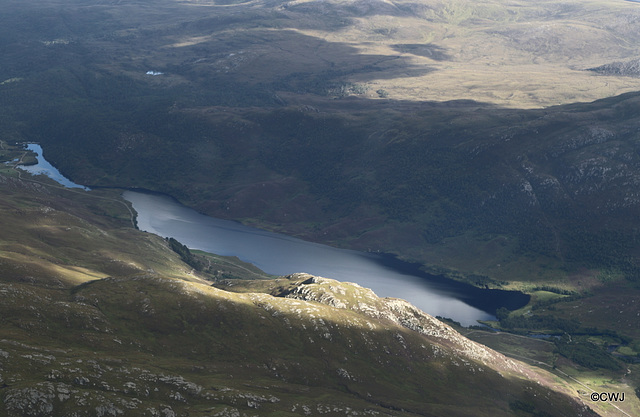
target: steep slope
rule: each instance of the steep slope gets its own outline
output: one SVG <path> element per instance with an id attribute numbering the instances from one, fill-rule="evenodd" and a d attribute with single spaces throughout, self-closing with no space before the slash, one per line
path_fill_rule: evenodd
<path id="1" fill-rule="evenodd" d="M 47 148 L 50 155 L 88 184 L 136 186 L 168 192 L 187 204 L 213 216 L 240 220 L 313 240 L 357 249 L 390 252 L 434 267 L 489 277 L 497 281 L 557 281 L 586 268 L 596 274 L 608 271 L 634 279 L 638 276 L 637 195 L 640 161 L 637 150 L 638 94 L 630 94 L 592 103 L 525 111 L 500 109 L 471 102 L 438 103 L 376 103 L 364 100 L 315 101 L 274 109 L 208 107 L 197 109 L 172 110 L 158 114 L 156 135 L 141 134 L 127 143 L 125 152 L 120 136 L 64 135 L 51 131 Z"/>
<path id="2" fill-rule="evenodd" d="M 374 308 L 366 314 L 319 304 L 256 294 L 232 294 L 203 285 L 152 277 L 108 278 L 67 291 L 44 291 L 25 285 L 3 285 L 2 368 L 2 393 L 7 415 L 90 415 L 98 410 L 115 415 L 153 415 L 152 409 L 169 408 L 179 415 L 223 415 L 241 412 L 250 415 L 298 415 L 313 414 L 340 415 L 511 415 L 521 410 L 545 412 L 551 415 L 595 415 L 584 407 L 545 387 L 550 384 L 535 372 L 467 340 L 433 319 L 421 317 L 424 336 L 383 318 L 373 318 Z M 424 316 L 411 310 L 411 317 L 396 313 L 401 320 Z M 25 299 L 38 303 L 36 309 L 25 304 Z"/>
<path id="3" fill-rule="evenodd" d="M 7 280 L 52 288 L 65 288 L 88 281 L 113 276 L 132 276 L 154 272 L 173 278 L 202 281 L 190 274 L 190 267 L 180 263 L 178 255 L 170 250 L 167 244 L 157 237 L 141 233 L 132 228 L 129 210 L 116 192 L 94 191 L 90 193 L 65 190 L 45 177 L 33 181 L 21 180 L 15 177 L 16 171 L 1 167 L 0 186 L 3 198 L 0 204 L 0 274 Z"/>
<path id="4" fill-rule="evenodd" d="M 496 281 L 563 281 L 585 269 L 593 276 L 609 274 L 634 278 L 638 275 L 636 111 L 638 104 L 633 93 L 595 102 L 524 111 L 513 109 L 603 98 L 637 88 L 632 78 L 584 70 L 638 56 L 636 23 L 640 10 L 634 3 L 575 2 L 436 1 L 419 4 L 408 1 L 257 1 L 253 2 L 173 1 L 115 3 L 50 0 L 37 3 L 9 2 L 0 30 L 4 39 L 0 83 L 3 134 L 7 140 L 39 140 L 53 163 L 78 182 L 92 185 L 138 187 L 164 191 L 209 214 L 244 221 L 326 243 L 395 253 L 452 274 L 484 276 Z M 475 99 L 494 104 L 480 104 L 456 99 Z M 572 289 L 585 290 L 572 283 L 561 282 Z"/>
<path id="5" fill-rule="evenodd" d="M 128 223 L 127 210 L 111 195 L 67 191 L 48 184 L 46 178 L 37 183 L 8 176 L 6 171 L 0 177 L 0 190 L 6 197 L 0 207 L 2 258 L 0 278 L 0 416 L 109 415 L 281 415 L 504 415 L 542 413 L 549 415 L 596 415 L 585 406 L 569 398 L 548 377 L 471 341 L 403 301 L 382 299 L 362 287 L 304 275 L 294 275 L 276 280 L 282 289 L 273 295 L 262 293 L 233 293 L 218 289 L 192 274 L 163 239 L 134 230 Z M 95 214 L 101 208 L 110 215 Z"/>

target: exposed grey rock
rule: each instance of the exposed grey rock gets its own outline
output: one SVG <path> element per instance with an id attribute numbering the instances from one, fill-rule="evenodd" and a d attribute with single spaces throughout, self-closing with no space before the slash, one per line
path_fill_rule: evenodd
<path id="1" fill-rule="evenodd" d="M 159 381 L 160 381 L 184 391 L 192 395 L 196 395 L 203 391 L 203 387 L 194 383 L 187 381 L 181 376 L 164 376 L 159 377 Z"/>
<path id="2" fill-rule="evenodd" d="M 56 390 L 52 383 L 48 382 L 38 383 L 35 387 L 31 387 L 20 389 L 13 389 L 8 391 L 4 398 L 4 403 L 9 417 L 18 416 L 23 416 L 27 417 L 31 416 L 38 417 L 51 416 L 54 409 L 53 401 L 56 396 Z"/>
<path id="3" fill-rule="evenodd" d="M 514 361 L 480 344 L 465 338 L 449 326 L 422 311 L 405 300 L 390 298 L 380 298 L 371 290 L 352 283 L 342 283 L 335 280 L 298 273 L 290 275 L 289 279 L 300 280 L 298 284 L 283 295 L 289 298 L 294 298 L 308 301 L 329 302 L 331 306 L 342 305 L 349 309 L 373 318 L 389 321 L 428 337 L 437 342 L 448 346 L 456 354 L 449 358 L 454 365 L 462 363 L 472 372 L 476 372 L 476 367 L 469 360 L 477 361 L 484 364 L 492 363 L 503 370 L 527 375 L 535 379 L 537 377 Z M 395 335 L 402 346 L 404 342 L 401 335 Z M 337 372 L 342 376 L 347 377 L 348 373 Z M 362 333 L 364 339 L 368 339 L 366 333 Z M 328 300 L 338 299 L 339 303 Z M 434 343 L 433 348 L 438 349 Z"/>
<path id="4" fill-rule="evenodd" d="M 97 406 L 95 409 L 97 417 L 124 415 L 124 411 L 120 409 L 110 402 L 109 404 Z"/>
<path id="5" fill-rule="evenodd" d="M 163 417 L 176 417 L 176 414 L 170 406 L 163 406 L 165 407 L 161 409 L 160 414 Z"/>
<path id="6" fill-rule="evenodd" d="M 588 69 L 590 71 L 596 72 L 605 75 L 621 76 L 625 76 L 640 77 L 640 59 L 634 59 L 632 60 L 623 62 L 619 61 Z"/>
<path id="7" fill-rule="evenodd" d="M 88 385 L 90 382 L 91 381 L 87 378 L 83 376 L 78 377 L 74 378 L 74 384 L 81 385 L 81 386 Z"/>

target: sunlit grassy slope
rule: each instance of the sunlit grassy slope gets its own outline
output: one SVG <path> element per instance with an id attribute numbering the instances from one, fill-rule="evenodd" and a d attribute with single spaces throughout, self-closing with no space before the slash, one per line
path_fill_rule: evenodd
<path id="1" fill-rule="evenodd" d="M 0 270 L 0 416 L 115 415 L 279 415 L 459 415 L 511 415 L 522 410 L 535 410 L 552 415 L 594 415 L 551 377 L 463 338 L 455 331 L 403 301 L 381 299 L 366 288 L 305 275 L 293 275 L 278 279 L 278 291 L 233 293 L 216 288 L 191 273 L 163 239 L 133 229 L 117 194 L 62 190 L 43 178 L 18 178 L 6 167 L 0 174 L 0 189 L 4 197 L 0 206 L 2 254 Z M 221 270 L 238 271 L 224 266 L 220 258 L 213 258 Z"/>
<path id="2" fill-rule="evenodd" d="M 38 177 L 37 182 L 23 181 L 16 178 L 13 169 L 0 167 L 0 183 L 3 197 L 0 206 L 3 214 L 0 218 L 0 272 L 4 280 L 30 283 L 50 287 L 64 287 L 110 276 L 134 276 L 140 274 L 155 273 L 182 279 L 197 279 L 189 274 L 189 268 L 178 262 L 179 257 L 169 249 L 162 239 L 135 231 L 131 226 L 129 213 L 116 192 L 92 192 L 89 197 L 85 191 L 66 191 L 46 177 Z"/>
<path id="3" fill-rule="evenodd" d="M 202 211 L 341 246 L 394 253 L 482 286 L 513 286 L 533 291 L 540 284 L 594 296 L 541 314 L 580 315 L 585 325 L 604 326 L 637 338 L 630 315 L 605 309 L 612 292 L 595 293 L 604 285 L 633 299 L 638 283 L 638 95 L 618 95 L 636 89 L 636 79 L 611 71 L 587 71 L 611 63 L 619 69 L 638 55 L 638 5 L 631 2 L 561 2 L 207 1 L 114 2 L 46 0 L 37 2 L 7 1 L 0 19 L 0 119 L 3 156 L 10 141 L 40 141 L 49 159 L 77 182 L 94 185 L 142 187 L 170 193 Z M 128 212 L 109 191 L 70 194 L 38 183 L 17 180 L 17 173 L 5 165 L 2 178 L 0 269 L 3 285 L 0 391 L 8 415 L 131 413 L 254 414 L 346 413 L 347 407 L 363 413 L 461 415 L 487 410 L 488 415 L 542 413 L 576 415 L 575 406 L 540 387 L 508 376 L 503 357 L 482 366 L 446 328 L 407 309 L 401 311 L 439 335 L 420 335 L 396 323 L 384 308 L 394 306 L 373 298 L 379 316 L 366 316 L 367 307 L 332 295 L 364 292 L 332 283 L 290 279 L 287 292 L 304 300 L 230 293 L 185 282 L 201 282 L 162 239 L 134 232 Z M 225 270 L 220 259 L 213 276 L 238 278 L 243 266 Z M 261 280 L 247 285 L 250 294 L 272 288 Z"/>
<path id="4" fill-rule="evenodd" d="M 0 78 L 4 88 L 36 78 L 45 83 L 58 79 L 59 87 L 68 87 L 78 79 L 63 80 L 65 71 L 77 76 L 88 70 L 95 74 L 123 76 L 131 82 L 149 81 L 155 86 L 228 90 L 231 80 L 236 96 L 226 98 L 239 103 L 254 95 L 256 90 L 323 93 L 332 95 L 353 94 L 365 97 L 415 101 L 469 99 L 522 109 L 580 101 L 584 102 L 636 90 L 634 78 L 595 74 L 586 70 L 614 62 L 638 58 L 638 33 L 634 28 L 640 15 L 639 5 L 628 1 L 574 1 L 435 0 L 426 2 L 398 1 L 267 1 L 233 2 L 161 0 L 150 5 L 143 1 L 120 3 L 83 2 L 49 0 L 36 3 L 8 2 L 2 28 L 5 37 L 4 60 Z M 148 70 L 164 74 L 156 76 L 146 74 Z"/>

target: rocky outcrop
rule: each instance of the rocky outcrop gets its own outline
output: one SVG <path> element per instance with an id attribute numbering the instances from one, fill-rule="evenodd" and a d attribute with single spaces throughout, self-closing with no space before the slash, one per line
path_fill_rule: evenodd
<path id="1" fill-rule="evenodd" d="M 603 75 L 616 76 L 623 76 L 640 77 L 640 59 L 635 59 L 628 61 L 619 61 L 615 62 L 592 68 L 589 68 L 589 70 Z"/>
<path id="2" fill-rule="evenodd" d="M 503 372 L 513 372 L 534 380 L 539 380 L 538 376 L 527 367 L 487 347 L 466 338 L 446 324 L 424 312 L 405 300 L 394 298 L 380 298 L 370 289 L 362 287 L 358 284 L 341 282 L 331 279 L 300 273 L 286 276 L 294 282 L 293 286 L 279 295 L 284 297 L 317 302 L 338 308 L 351 310 L 372 318 L 404 327 L 425 336 L 431 341 L 446 348 L 452 352 L 467 365 L 470 365 L 469 360 L 478 362 Z"/>

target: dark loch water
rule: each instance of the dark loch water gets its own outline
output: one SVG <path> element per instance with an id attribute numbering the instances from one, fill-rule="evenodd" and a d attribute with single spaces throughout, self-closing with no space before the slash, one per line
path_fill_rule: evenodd
<path id="1" fill-rule="evenodd" d="M 284 275 L 296 272 L 305 272 L 315 275 L 356 283 L 374 290 L 378 296 L 403 298 L 429 314 L 452 318 L 464 325 L 474 324 L 479 320 L 493 319 L 495 310 L 502 306 L 513 309 L 526 305 L 530 297 L 522 293 L 494 290 L 484 290 L 438 276 L 425 273 L 416 265 L 400 261 L 393 256 L 367 253 L 335 248 L 245 226 L 235 222 L 208 217 L 182 205 L 170 197 L 163 195 L 133 191 L 124 191 L 123 196 L 132 203 L 138 214 L 138 226 L 141 230 L 176 239 L 191 248 L 222 255 L 235 256 L 260 268 L 269 274 Z M 27 148 L 37 153 L 38 164 L 21 168 L 33 174 L 46 174 L 66 187 L 89 189 L 66 178 L 43 157 L 42 148 L 36 144 L 29 144 Z"/>
<path id="2" fill-rule="evenodd" d="M 496 309 L 500 307 L 517 308 L 527 303 L 529 296 L 520 293 L 494 290 L 485 290 L 444 278 L 427 274 L 419 270 L 418 266 L 401 261 L 389 256 L 340 249 L 250 227 L 235 222 L 208 217 L 182 205 L 169 196 L 125 190 L 123 197 L 131 202 L 138 213 L 138 228 L 165 237 L 173 237 L 188 247 L 222 255 L 235 256 L 260 268 L 269 274 L 284 275 L 296 272 L 304 272 L 337 280 L 353 282 L 372 289 L 379 296 L 394 297 L 406 299 L 429 314 L 452 318 L 464 325 L 475 324 L 477 320 L 492 319 Z"/>

